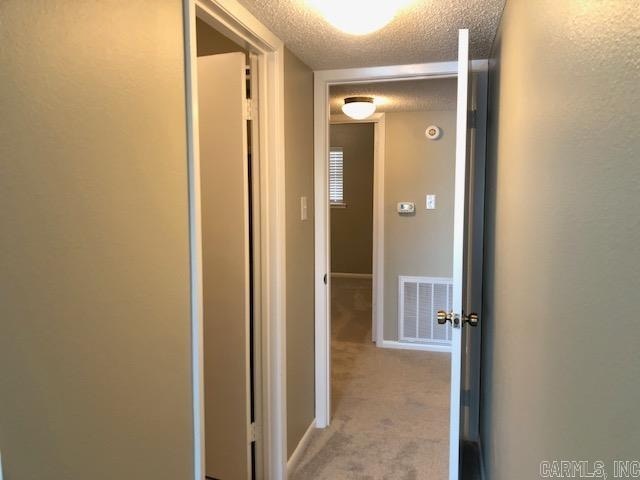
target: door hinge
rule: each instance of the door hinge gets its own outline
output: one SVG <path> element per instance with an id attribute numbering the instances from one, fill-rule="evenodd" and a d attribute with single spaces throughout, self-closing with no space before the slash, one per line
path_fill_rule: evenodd
<path id="1" fill-rule="evenodd" d="M 471 129 L 475 129 L 477 126 L 477 111 L 478 110 L 474 109 L 468 112 L 468 128 Z"/>
<path id="2" fill-rule="evenodd" d="M 248 120 L 252 120 L 253 118 L 253 103 L 251 98 L 247 98 L 246 101 L 246 119 Z"/>
<path id="3" fill-rule="evenodd" d="M 250 443 L 256 442 L 256 427 L 255 422 L 252 422 L 249 427 L 249 435 Z"/>
<path id="4" fill-rule="evenodd" d="M 252 120 L 256 118 L 258 114 L 257 109 L 257 102 L 255 101 L 251 98 L 247 98 L 246 101 L 246 119 L 248 120 Z"/>

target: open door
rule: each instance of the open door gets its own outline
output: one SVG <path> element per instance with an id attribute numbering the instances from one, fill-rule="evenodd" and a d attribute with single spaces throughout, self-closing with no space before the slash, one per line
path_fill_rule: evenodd
<path id="1" fill-rule="evenodd" d="M 198 57 L 198 106 L 200 149 L 203 270 L 205 450 L 205 469 L 207 479 L 244 480 L 251 478 L 251 399 L 250 360 L 251 336 L 250 332 L 251 300 L 248 145 L 247 138 L 246 87 L 246 57 L 244 52 Z"/>
<path id="2" fill-rule="evenodd" d="M 468 122 L 469 100 L 469 31 L 464 29 L 459 31 L 459 44 L 457 82 L 457 112 L 456 135 L 455 178 L 453 272 L 453 299 L 451 312 L 438 311 L 438 322 L 442 324 L 448 321 L 452 324 L 450 428 L 449 480 L 458 480 L 460 472 L 461 380 L 463 359 L 462 336 L 462 328 L 466 325 L 476 326 L 478 322 L 478 315 L 471 313 L 467 314 L 463 310 L 463 300 L 465 292 L 464 268 L 466 239 L 465 227 L 467 220 L 467 166 L 470 148 Z"/>

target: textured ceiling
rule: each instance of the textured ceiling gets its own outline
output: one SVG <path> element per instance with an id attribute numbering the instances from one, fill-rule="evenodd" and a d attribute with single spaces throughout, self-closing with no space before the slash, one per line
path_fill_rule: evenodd
<path id="1" fill-rule="evenodd" d="M 370 96 L 375 98 L 376 110 L 381 112 L 441 110 L 456 110 L 457 84 L 455 77 L 446 79 L 436 79 L 353 84 L 335 85 L 330 88 L 330 95 L 331 113 L 340 113 L 344 98 L 351 96 Z"/>
<path id="2" fill-rule="evenodd" d="M 457 59 L 457 29 L 470 28 L 471 58 L 488 58 L 490 49 L 505 0 L 411 0 L 408 6 L 401 10 L 392 22 L 377 32 L 362 36 L 354 36 L 341 32 L 331 25 L 303 0 L 238 0 L 251 12 L 285 42 L 288 48 L 314 70 L 419 63 L 453 60 Z M 374 2 L 390 0 L 370 0 Z"/>

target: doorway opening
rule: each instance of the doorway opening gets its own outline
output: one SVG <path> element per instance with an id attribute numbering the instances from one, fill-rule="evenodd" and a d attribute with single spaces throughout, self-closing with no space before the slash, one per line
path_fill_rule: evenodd
<path id="1" fill-rule="evenodd" d="M 282 315 L 284 296 L 280 289 L 271 286 L 281 284 L 285 259 L 281 246 L 284 240 L 284 216 L 282 196 L 284 177 L 282 90 L 282 43 L 244 9 L 230 11 L 219 0 L 191 0 L 185 3 L 186 98 L 190 184 L 189 189 L 191 245 L 193 402 L 194 442 L 194 475 L 196 479 L 227 479 L 282 478 L 286 466 L 283 365 L 285 353 L 283 348 L 284 326 Z"/>
<path id="2" fill-rule="evenodd" d="M 347 96 L 371 96 L 364 89 L 367 84 L 401 84 L 405 87 L 411 83 L 423 81 L 433 86 L 439 83 L 454 91 L 454 104 L 448 119 L 421 119 L 422 124 L 415 138 L 434 147 L 452 141 L 453 149 L 442 154 L 449 160 L 440 166 L 449 167 L 424 174 L 424 168 L 439 166 L 424 155 L 415 164 L 410 160 L 419 147 L 412 143 L 409 124 L 390 126 L 390 113 L 385 113 L 385 163 L 383 186 L 374 200 L 374 219 L 382 231 L 379 255 L 374 254 L 372 315 L 376 318 L 375 348 L 369 343 L 376 359 L 392 350 L 407 361 L 388 384 L 393 387 L 396 379 L 416 374 L 416 379 L 395 390 L 396 394 L 409 402 L 412 388 L 419 395 L 429 391 L 437 376 L 420 374 L 417 365 L 424 366 L 429 361 L 419 360 L 414 366 L 403 356 L 421 354 L 446 358 L 444 388 L 436 394 L 445 410 L 430 423 L 414 414 L 404 427 L 406 432 L 418 428 L 411 437 L 425 440 L 439 421 L 443 427 L 439 452 L 445 469 L 426 473 L 427 477 L 457 479 L 460 469 L 460 440 L 467 437 L 477 403 L 467 378 L 476 375 L 471 368 L 462 368 L 472 355 L 468 342 L 472 334 L 461 332 L 476 323 L 477 316 L 469 314 L 480 307 L 478 290 L 471 280 L 481 268 L 482 224 L 476 220 L 480 208 L 473 201 L 481 197 L 478 186 L 483 177 L 478 164 L 484 150 L 476 120 L 484 118 L 485 110 L 477 116 L 478 98 L 486 96 L 486 83 L 476 81 L 477 74 L 486 75 L 486 61 L 470 62 L 468 58 L 468 31 L 459 31 L 459 62 L 323 71 L 316 72 L 316 235 L 316 269 L 320 272 L 331 270 L 331 215 L 328 197 L 331 97 L 337 88 L 357 88 Z M 316 280 L 316 423 L 319 428 L 339 429 L 340 402 L 335 398 L 332 369 L 337 369 L 332 357 L 333 325 L 331 315 L 335 289 L 341 287 L 329 276 L 328 284 Z M 401 153 L 390 159 L 392 131 L 402 140 L 394 142 Z M 390 446 L 381 439 L 380 458 L 389 454 Z M 372 397 L 385 393 L 386 382 L 381 382 Z M 422 231 L 419 227 L 423 218 L 432 225 Z M 399 418 L 409 409 L 396 405 Z M 375 382 L 361 381 L 361 392 Z M 443 134 L 430 137 L 431 126 Z M 406 185 L 397 188 L 397 179 L 404 179 Z M 402 452 L 415 450 L 416 446 L 407 446 Z M 367 406 L 359 405 L 358 414 L 366 410 Z M 395 462 L 387 458 L 384 469 Z M 420 465 L 419 461 L 409 460 L 408 465 Z M 397 112 L 417 116 L 421 112 Z M 413 190 L 409 184 L 415 180 L 417 186 Z M 383 214 L 375 215 L 377 206 Z M 427 407 L 416 409 L 423 414 Z"/>
<path id="3" fill-rule="evenodd" d="M 205 479 L 236 478 L 240 480 L 253 480 L 261 468 L 260 447 L 255 432 L 258 421 L 259 403 L 260 342 L 256 341 L 260 326 L 260 284 L 256 280 L 260 270 L 259 233 L 260 225 L 259 184 L 255 181 L 259 163 L 252 140 L 258 138 L 259 132 L 251 107 L 256 74 L 254 56 L 250 51 L 227 37 L 198 17 L 196 23 L 201 210 L 202 214 L 204 400 Z"/>
<path id="4" fill-rule="evenodd" d="M 451 310 L 453 221 L 457 87 L 455 78 L 427 79 L 332 85 L 329 90 L 331 110 L 329 131 L 330 259 L 331 268 L 330 365 L 331 424 L 312 439 L 308 457 L 303 457 L 292 479 L 318 475 L 309 468 L 322 469 L 320 477 L 345 477 L 357 457 L 358 473 L 373 477 L 405 477 L 412 472 L 419 478 L 444 478 L 448 477 L 451 326 L 438 324 L 436 313 L 442 309 Z M 339 113 L 344 97 L 374 97 L 378 113 L 368 119 L 355 121 Z M 428 127 L 436 125 L 442 133 L 438 139 L 431 140 L 424 134 Z M 438 209 L 426 204 L 426 196 L 435 196 Z M 397 209 L 400 204 L 412 206 L 409 212 Z"/>

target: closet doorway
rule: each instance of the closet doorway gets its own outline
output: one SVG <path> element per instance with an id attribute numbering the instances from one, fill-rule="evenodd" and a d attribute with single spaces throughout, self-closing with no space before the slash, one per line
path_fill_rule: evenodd
<path id="1" fill-rule="evenodd" d="M 284 327 L 280 312 L 284 301 L 279 289 L 270 287 L 278 282 L 284 269 L 283 253 L 279 247 L 284 237 L 282 190 L 284 179 L 282 144 L 281 42 L 245 11 L 228 12 L 218 0 L 185 1 L 185 28 L 187 88 L 187 111 L 190 171 L 190 210 L 192 286 L 194 437 L 194 471 L 196 479 L 245 480 L 280 477 L 285 465 L 282 367 L 284 354 L 279 339 Z"/>
<path id="2" fill-rule="evenodd" d="M 220 54 L 211 52 L 234 49 L 234 42 L 223 43 L 227 39 L 201 21 L 197 22 L 200 173 L 202 228 L 204 346 L 205 479 L 255 479 L 258 466 L 255 432 L 256 420 L 256 389 L 259 343 L 255 342 L 255 333 L 259 325 L 259 312 L 256 308 L 260 285 L 255 282 L 260 263 L 254 234 L 259 227 L 259 219 L 252 214 L 260 209 L 255 202 L 257 189 L 251 174 L 257 169 L 257 156 L 252 155 L 251 138 L 257 138 L 257 129 L 246 107 L 251 101 L 251 55 L 236 45 L 235 50 Z"/>

